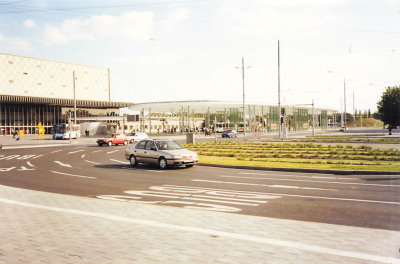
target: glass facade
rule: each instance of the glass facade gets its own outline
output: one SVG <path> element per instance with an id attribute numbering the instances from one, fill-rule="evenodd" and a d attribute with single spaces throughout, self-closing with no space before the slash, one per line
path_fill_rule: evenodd
<path id="1" fill-rule="evenodd" d="M 229 129 L 234 129 L 242 132 L 244 127 L 243 122 L 243 104 L 232 102 L 204 101 L 180 101 L 178 102 L 167 102 L 136 104 L 129 107 L 130 110 L 135 110 L 140 112 L 140 122 L 138 130 L 150 133 L 159 132 L 171 132 L 171 128 L 176 132 L 203 131 L 207 128 L 219 132 Z M 245 104 L 246 126 L 246 132 L 254 133 L 277 132 L 279 128 L 280 117 L 277 106 L 273 106 L 260 104 Z M 301 106 L 282 106 L 282 120 L 286 129 L 296 131 L 307 130 L 312 127 L 312 114 L 311 107 Z M 314 111 L 316 123 L 316 127 L 323 128 L 327 128 L 328 116 L 333 111 L 326 109 L 315 108 Z M 162 122 L 162 127 L 159 123 Z M 156 131 L 153 130 L 156 126 Z"/>

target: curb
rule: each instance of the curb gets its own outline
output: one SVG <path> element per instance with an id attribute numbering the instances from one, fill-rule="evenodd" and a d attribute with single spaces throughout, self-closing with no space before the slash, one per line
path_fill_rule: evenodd
<path id="1" fill-rule="evenodd" d="M 242 169 L 256 170 L 271 171 L 295 172 L 306 173 L 323 173 L 327 174 L 346 175 L 400 175 L 400 172 L 373 171 L 364 171 L 346 170 L 340 171 L 342 170 L 324 170 L 312 169 L 290 168 L 281 168 L 265 167 L 243 166 L 227 165 L 217 164 L 213 164 L 197 163 L 196 165 L 202 166 L 215 167 L 223 168 Z"/>

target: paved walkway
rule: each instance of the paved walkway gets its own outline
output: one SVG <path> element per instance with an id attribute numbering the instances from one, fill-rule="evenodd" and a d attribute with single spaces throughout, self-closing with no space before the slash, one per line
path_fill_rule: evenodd
<path id="1" fill-rule="evenodd" d="M 110 201 L 25 190 L 0 185 L 0 264 L 9 263 L 103 263 L 213 263 L 217 264 L 234 263 L 400 263 L 400 232 L 325 224 L 231 214 L 183 208 L 170 207 L 130 202 Z"/>

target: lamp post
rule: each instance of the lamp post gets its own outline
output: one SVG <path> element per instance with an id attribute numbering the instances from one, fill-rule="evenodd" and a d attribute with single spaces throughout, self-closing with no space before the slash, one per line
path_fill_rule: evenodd
<path id="1" fill-rule="evenodd" d="M 237 68 L 241 68 L 242 70 L 242 79 L 243 97 L 243 121 L 244 137 L 246 134 L 246 124 L 245 107 L 245 68 L 250 68 L 250 66 L 245 67 L 244 64 L 244 59 L 242 56 L 242 66 L 240 67 L 234 67 Z"/>
<path id="2" fill-rule="evenodd" d="M 278 39 L 278 117 L 279 129 L 278 127 L 279 133 L 279 139 L 282 139 L 282 119 L 281 106 L 280 89 L 280 44 Z"/>

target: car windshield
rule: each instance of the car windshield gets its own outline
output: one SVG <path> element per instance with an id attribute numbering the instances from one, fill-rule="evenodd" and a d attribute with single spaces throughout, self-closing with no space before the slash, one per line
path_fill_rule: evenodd
<path id="1" fill-rule="evenodd" d="M 179 144 L 174 141 L 156 141 L 157 148 L 160 150 L 171 150 L 182 149 L 183 147 L 179 145 Z"/>
<path id="2" fill-rule="evenodd" d="M 106 138 L 113 138 L 115 136 L 111 134 L 109 134 L 104 137 Z"/>

